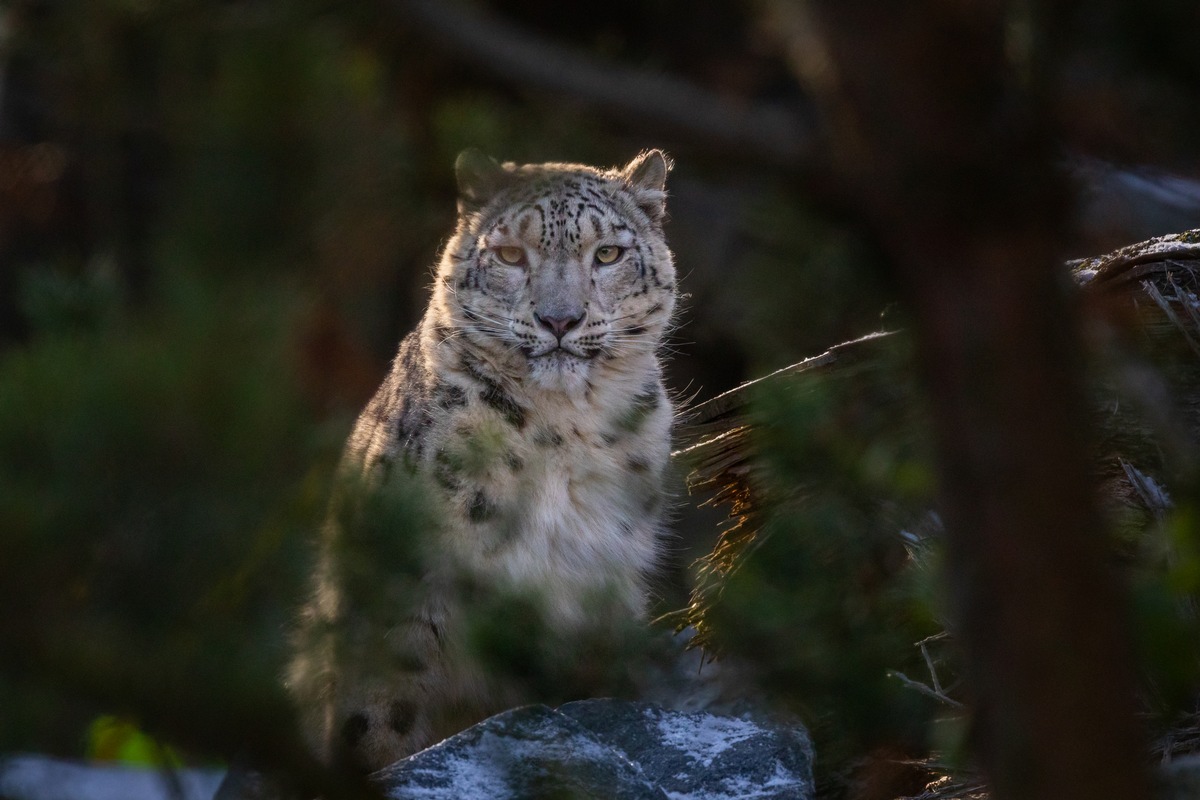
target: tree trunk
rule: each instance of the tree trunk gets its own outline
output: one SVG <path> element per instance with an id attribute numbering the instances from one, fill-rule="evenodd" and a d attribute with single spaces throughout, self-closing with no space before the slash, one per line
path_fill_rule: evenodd
<path id="1" fill-rule="evenodd" d="M 838 155 L 834 178 L 877 236 L 914 317 L 923 375 L 934 415 L 957 629 L 967 649 L 970 686 L 976 705 L 975 744 L 998 797 L 1025 800 L 1112 797 L 1125 800 L 1147 797 L 1134 709 L 1134 680 L 1121 603 L 1103 560 L 1104 539 L 1090 475 L 1090 435 L 1081 382 L 1080 349 L 1056 243 L 1066 217 L 1064 194 L 1055 177 L 1053 135 L 1031 78 L 1017 73 L 1004 37 L 1013 11 L 1000 3 L 956 4 L 929 2 L 887 4 L 830 0 L 812 5 L 828 51 L 839 104 L 827 118 Z"/>

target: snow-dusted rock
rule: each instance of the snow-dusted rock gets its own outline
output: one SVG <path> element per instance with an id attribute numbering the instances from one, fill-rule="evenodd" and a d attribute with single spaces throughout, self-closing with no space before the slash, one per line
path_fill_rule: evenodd
<path id="1" fill-rule="evenodd" d="M 565 796 L 614 800 L 722 800 L 726 798 L 797 799 L 812 798 L 812 749 L 806 732 L 800 726 L 785 726 L 753 718 L 670 711 L 650 704 L 613 700 L 593 700 L 570 703 L 555 711 L 545 706 L 529 706 L 502 713 L 376 774 L 387 795 L 398 800 L 460 800 L 479 796 L 503 800 L 560 793 Z"/>
<path id="2" fill-rule="evenodd" d="M 434 746 L 401 761 L 375 775 L 389 797 L 406 800 L 461 800 L 475 797 L 502 800 L 546 795 L 560 789 L 565 796 L 584 798 L 629 798 L 633 800 L 663 800 L 663 794 L 650 784 L 637 766 L 618 756 L 575 720 L 539 704 L 510 710 L 490 718 Z"/>
<path id="3" fill-rule="evenodd" d="M 720 716 L 709 713 L 678 713 L 647 704 L 612 700 L 588 700 L 563 705 L 558 712 L 577 720 L 602 742 L 641 768 L 644 774 L 672 800 L 720 800 L 724 798 L 799 798 L 812 796 L 812 747 L 806 731 L 797 725 L 774 724 L 751 716 Z"/>
<path id="4" fill-rule="evenodd" d="M 673 711 L 654 704 L 612 700 L 587 700 L 564 705 L 556 710 L 538 704 L 504 712 L 374 775 L 387 796 L 401 800 L 517 800 L 535 795 L 612 800 L 722 800 L 740 798 L 807 800 L 813 796 L 811 743 L 802 726 L 768 721 L 757 716 Z M 0 760 L 0 797 L 21 800 L 211 800 L 222 776 L 218 770 L 180 770 L 172 772 L 87 764 L 30 756 Z M 274 797 L 244 777 L 223 787 L 223 797 Z"/>

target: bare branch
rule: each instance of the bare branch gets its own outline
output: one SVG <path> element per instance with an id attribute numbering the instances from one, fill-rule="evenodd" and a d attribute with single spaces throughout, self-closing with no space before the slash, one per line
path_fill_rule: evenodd
<path id="1" fill-rule="evenodd" d="M 1149 281 L 1142 281 L 1142 288 L 1146 293 L 1159 307 L 1165 316 L 1180 332 L 1189 346 L 1196 355 L 1200 357 L 1200 346 L 1192 336 L 1189 330 L 1180 320 L 1174 312 L 1170 304 L 1155 284 Z"/>
<path id="2" fill-rule="evenodd" d="M 920 651 L 926 663 L 934 690 L 941 695 L 945 694 L 944 690 L 940 683 L 934 662 L 924 641 L 919 644 Z"/>
<path id="3" fill-rule="evenodd" d="M 900 681 L 903 685 L 929 697 L 955 708 L 964 708 L 963 704 L 932 688 L 921 682 L 910 679 L 903 673 L 894 670 L 889 672 L 889 676 L 893 677 Z"/>
<path id="4" fill-rule="evenodd" d="M 1124 459 L 1117 459 L 1130 484 L 1142 500 L 1147 509 L 1151 511 L 1160 523 L 1164 520 L 1167 513 L 1172 509 L 1173 505 L 1169 497 L 1163 488 L 1149 476 L 1139 470 Z"/>
<path id="5" fill-rule="evenodd" d="M 508 81 L 565 95 L 636 120 L 642 125 L 682 135 L 726 149 L 736 150 L 779 165 L 798 167 L 810 160 L 811 128 L 800 114 L 788 108 L 760 105 L 739 106 L 685 80 L 599 61 L 580 52 L 549 41 L 473 7 L 444 0 L 392 0 L 392 5 L 406 21 L 455 58 L 470 62 Z"/>

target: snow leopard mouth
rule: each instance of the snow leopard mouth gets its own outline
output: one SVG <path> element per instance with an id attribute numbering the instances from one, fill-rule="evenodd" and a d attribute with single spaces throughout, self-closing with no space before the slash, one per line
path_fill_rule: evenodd
<path id="1" fill-rule="evenodd" d="M 559 344 L 540 353 L 526 350 L 526 354 L 530 361 L 545 364 L 563 364 L 590 361 L 596 353 L 580 353 Z"/>

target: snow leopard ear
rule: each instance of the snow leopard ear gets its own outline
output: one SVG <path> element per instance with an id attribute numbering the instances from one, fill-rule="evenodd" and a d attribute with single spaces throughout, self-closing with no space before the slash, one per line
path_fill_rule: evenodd
<path id="1" fill-rule="evenodd" d="M 475 148 L 468 148 L 459 154 L 455 163 L 455 167 L 459 196 L 458 205 L 460 213 L 477 211 L 489 201 L 504 184 L 507 171 L 494 159 Z"/>
<path id="2" fill-rule="evenodd" d="M 673 166 L 672 162 L 661 150 L 653 149 L 642 152 L 623 169 L 621 174 L 639 206 L 655 221 L 661 221 L 665 215 L 665 204 L 667 195 L 665 189 L 667 175 Z"/>

